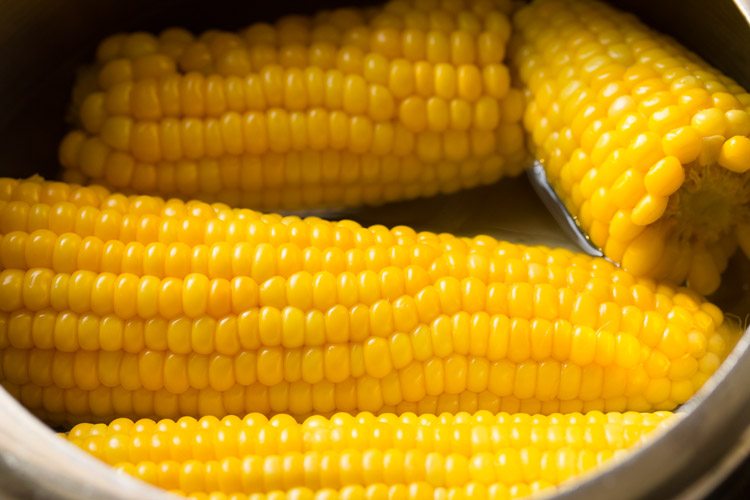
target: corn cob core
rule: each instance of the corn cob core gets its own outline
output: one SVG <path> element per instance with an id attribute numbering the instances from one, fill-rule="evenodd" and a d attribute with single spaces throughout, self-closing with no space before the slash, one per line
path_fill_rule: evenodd
<path id="1" fill-rule="evenodd" d="M 286 414 L 269 419 L 259 414 L 237 417 L 167 420 L 158 421 L 117 419 L 108 425 L 79 424 L 63 437 L 119 470 L 166 489 L 194 496 L 214 492 L 221 495 L 285 492 L 292 498 L 378 498 L 383 490 L 410 491 L 399 498 L 433 498 L 434 491 L 456 491 L 458 496 L 474 491 L 483 498 L 511 498 L 535 493 L 576 477 L 642 443 L 652 431 L 668 426 L 674 417 L 670 412 L 642 413 L 604 413 L 536 415 L 481 412 L 417 416 L 411 412 L 401 415 L 337 414 L 328 419 L 315 415 L 300 424 Z M 352 488 L 366 493 L 363 497 L 345 491 Z"/>
<path id="2" fill-rule="evenodd" d="M 524 120 L 537 156 L 541 159 L 550 182 L 595 245 L 634 274 L 686 283 L 702 294 L 712 293 L 720 284 L 720 274 L 739 244 L 750 251 L 750 176 L 750 93 L 671 39 L 650 30 L 631 16 L 594 1 L 540 0 L 519 11 L 515 19 L 518 30 L 513 52 L 514 64 L 530 98 Z"/>
<path id="3" fill-rule="evenodd" d="M 259 23 L 238 34 L 210 31 L 196 38 L 180 30 L 167 30 L 158 38 L 148 34 L 117 35 L 103 42 L 98 52 L 98 88 L 74 92 L 82 103 L 74 112 L 81 127 L 65 136 L 59 151 L 66 181 L 98 183 L 131 192 L 217 201 L 263 209 L 350 206 L 413 198 L 490 183 L 523 170 L 526 158 L 522 128 L 523 94 L 510 86 L 509 70 L 502 63 L 510 30 L 506 1 L 461 0 L 448 2 L 394 1 L 377 10 L 342 10 L 324 13 L 312 19 L 295 16 L 281 19 L 275 27 Z"/>
<path id="4" fill-rule="evenodd" d="M 118 416 L 165 417 L 285 412 L 298 416 L 339 411 L 412 412 L 474 411 L 479 410 L 548 413 L 586 410 L 671 409 L 687 400 L 715 370 L 733 342 L 735 329 L 715 306 L 684 290 L 636 279 L 605 261 L 565 251 L 503 243 L 486 236 L 466 238 L 378 226 L 364 228 L 351 221 L 334 222 L 262 214 L 221 205 L 109 194 L 106 190 L 37 180 L 0 180 L 0 381 L 31 410 L 51 421 L 103 421 Z"/>

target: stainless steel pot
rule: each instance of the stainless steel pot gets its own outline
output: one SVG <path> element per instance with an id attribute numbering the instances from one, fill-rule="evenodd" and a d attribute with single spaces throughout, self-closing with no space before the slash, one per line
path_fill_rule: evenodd
<path id="1" fill-rule="evenodd" d="M 197 29 L 220 26 L 230 28 L 291 12 L 304 13 L 325 7 L 362 2 L 331 1 L 313 2 L 298 1 L 252 2 L 177 0 L 119 2 L 115 0 L 27 0 L 0 0 L 0 133 L 0 175 L 25 176 L 38 172 L 51 177 L 55 173 L 57 144 L 63 133 L 66 105 L 77 65 L 88 60 L 97 41 L 111 32 L 179 25 Z M 701 498 L 708 493 L 750 453 L 750 335 L 744 337 L 711 381 L 680 411 L 682 418 L 641 449 L 556 492 L 555 498 Z M 0 498 L 116 499 L 169 498 L 164 492 L 119 474 L 62 440 L 0 389 Z M 424 229 L 469 234 L 483 233 L 521 242 L 575 247 L 534 195 L 525 178 L 466 193 L 342 214 L 365 223 L 408 224 Z M 750 88 L 750 3 L 746 0 L 661 0 L 615 0 L 616 4 L 637 13 L 654 27 L 671 34 L 746 86 Z M 737 271 L 719 297 L 734 312 L 750 313 L 750 264 L 738 258 Z"/>

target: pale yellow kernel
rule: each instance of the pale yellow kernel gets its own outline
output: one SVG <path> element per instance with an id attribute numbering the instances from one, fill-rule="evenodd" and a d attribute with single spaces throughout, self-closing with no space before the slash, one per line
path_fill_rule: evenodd
<path id="1" fill-rule="evenodd" d="M 750 170 L 750 138 L 742 136 L 736 136 L 727 140 L 722 147 L 718 159 L 719 165 L 733 172 L 744 173 Z"/>
<path id="2" fill-rule="evenodd" d="M 679 189 L 683 183 L 685 178 L 685 172 L 680 160 L 674 156 L 669 156 L 659 161 L 650 168 L 644 178 L 645 187 L 649 194 L 656 197 L 667 197 L 671 195 Z"/>
<path id="3" fill-rule="evenodd" d="M 692 118 L 691 123 L 693 128 L 704 137 L 715 136 L 722 136 L 725 134 L 727 126 L 727 121 L 724 113 L 722 110 L 715 108 L 709 108 L 697 112 Z"/>
<path id="4" fill-rule="evenodd" d="M 689 163 L 697 159 L 701 152 L 702 146 L 702 137 L 693 127 L 687 126 L 669 131 L 662 140 L 662 144 L 665 154 L 676 157 L 680 163 L 685 164 Z"/>

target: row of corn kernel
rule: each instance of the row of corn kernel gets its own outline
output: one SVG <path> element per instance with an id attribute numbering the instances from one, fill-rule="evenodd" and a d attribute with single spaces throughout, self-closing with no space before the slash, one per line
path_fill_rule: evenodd
<path id="1" fill-rule="evenodd" d="M 242 418 L 232 415 L 219 419 L 213 417 L 152 420 L 142 419 L 135 422 L 126 418 L 119 418 L 106 424 L 83 423 L 76 426 L 65 436 L 107 462 L 140 461 L 188 460 L 192 454 L 207 461 L 255 454 L 268 455 L 298 452 L 355 449 L 386 449 L 403 450 L 416 449 L 428 452 L 456 453 L 465 456 L 533 445 L 540 450 L 556 450 L 562 448 L 600 450 L 612 447 L 631 447 L 647 432 L 666 423 L 671 415 L 667 412 L 641 413 L 606 413 L 598 412 L 540 415 L 480 412 L 475 413 L 439 414 L 360 414 L 337 413 L 330 417 L 312 416 L 299 423 L 288 414 L 279 414 L 269 418 L 261 414 L 249 414 Z M 104 445 L 100 442 L 114 439 L 116 443 Z"/>
<path id="2" fill-rule="evenodd" d="M 561 248 L 530 247 L 497 240 L 484 234 L 471 238 L 415 230 L 405 226 L 390 228 L 380 225 L 365 227 L 351 220 L 328 221 L 315 217 L 284 216 L 202 202 L 112 193 L 99 185 L 87 186 L 43 181 L 38 176 L 22 180 L 0 178 L 0 233 L 23 232 L 15 235 L 21 241 L 36 230 L 51 230 L 57 237 L 67 233 L 76 233 L 65 237 L 73 241 L 95 235 L 103 241 L 118 240 L 124 244 L 135 241 L 145 244 L 182 242 L 190 245 L 245 242 L 275 246 L 290 243 L 303 249 L 309 246 L 324 250 L 335 248 L 381 251 L 398 266 L 408 264 L 400 260 L 404 255 L 419 260 L 420 255 L 428 260 L 421 261 L 426 268 L 442 253 L 471 254 L 517 260 L 519 265 L 541 263 L 545 266 L 580 269 L 591 275 L 600 274 L 625 284 L 633 284 L 637 279 L 604 260 L 596 259 Z M 640 280 L 651 288 L 657 288 L 653 282 Z M 513 279 L 520 279 L 520 274 L 528 277 L 527 270 L 523 270 Z"/>
<path id="3" fill-rule="evenodd" d="M 240 47 L 226 48 L 213 54 L 202 44 L 196 44 L 189 47 L 176 62 L 157 55 L 147 56 L 132 60 L 120 59 L 109 62 L 102 67 L 100 75 L 101 86 L 105 89 L 139 74 L 160 77 L 174 73 L 176 64 L 181 72 L 215 73 L 224 76 L 242 76 L 270 65 L 278 65 L 285 68 L 302 68 L 318 64 L 323 69 L 338 68 L 347 73 L 361 71 L 367 68 L 365 61 L 368 54 L 374 54 L 376 64 L 384 65 L 386 59 L 401 58 L 413 62 L 424 61 L 434 64 L 447 63 L 455 65 L 474 64 L 481 66 L 499 63 L 504 58 L 507 36 L 494 32 L 484 32 L 478 35 L 460 31 L 448 34 L 432 31 L 426 32 L 414 30 L 399 31 L 382 29 L 373 32 L 369 43 L 363 48 L 352 45 L 339 47 L 326 43 L 314 43 L 309 46 L 293 45 L 278 49 L 265 45 L 244 48 Z"/>
<path id="4" fill-rule="evenodd" d="M 455 32 L 450 38 L 435 32 L 406 31 L 403 35 L 390 34 L 391 38 L 403 36 L 403 51 L 378 49 L 378 44 L 362 49 L 350 45 L 339 48 L 326 43 L 314 43 L 309 46 L 292 45 L 279 50 L 268 46 L 258 46 L 244 49 L 231 48 L 212 56 L 203 45 L 192 45 L 176 60 L 162 54 L 150 54 L 128 59 L 116 59 L 108 62 L 79 81 L 81 97 L 97 89 L 113 90 L 121 84 L 148 78 L 163 79 L 178 74 L 217 74 L 225 77 L 245 76 L 268 66 L 290 69 L 299 69 L 312 66 L 324 70 L 338 69 L 346 74 L 353 73 L 368 73 L 377 79 L 387 71 L 388 63 L 386 57 L 409 63 L 432 65 L 432 64 L 477 65 L 481 67 L 492 67 L 502 61 L 505 51 L 505 37 L 496 33 L 486 32 L 477 36 L 462 32 Z"/>
<path id="5" fill-rule="evenodd" d="M 331 11 L 320 11 L 311 18 L 291 15 L 282 17 L 272 25 L 259 22 L 242 29 L 238 33 L 210 30 L 195 36 L 182 28 L 170 28 L 163 31 L 157 36 L 147 33 L 118 34 L 109 37 L 100 44 L 97 51 L 97 62 L 103 63 L 122 58 L 132 59 L 142 56 L 159 53 L 176 60 L 188 49 L 200 42 L 214 57 L 227 49 L 260 46 L 282 47 L 324 43 L 340 46 L 352 45 L 366 50 L 371 36 L 362 28 L 430 31 L 447 34 L 458 32 L 478 34 L 485 30 L 503 33 L 507 38 L 508 30 L 499 30 L 504 23 L 498 19 L 497 11 L 509 14 L 509 8 L 500 2 L 473 2 L 462 6 L 455 3 L 450 11 L 444 6 L 425 11 L 417 6 L 410 7 L 402 2 L 388 2 L 378 11 L 374 10 L 341 8 Z"/>
<path id="6" fill-rule="evenodd" d="M 534 313 L 528 309 L 511 309 L 515 317 L 485 311 L 470 313 L 464 311 L 448 315 L 421 296 L 414 301 L 400 298 L 393 307 L 386 306 L 387 301 L 378 301 L 370 307 L 360 304 L 349 307 L 339 304 L 327 306 L 330 296 L 309 305 L 322 309 L 303 310 L 296 307 L 261 307 L 234 297 L 231 306 L 207 309 L 209 315 L 193 318 L 174 315 L 164 307 L 169 316 L 158 315 L 159 306 L 148 307 L 140 303 L 125 310 L 119 301 L 117 309 L 97 298 L 92 303 L 78 301 L 73 303 L 76 312 L 45 309 L 35 312 L 20 310 L 0 314 L 0 347 L 54 349 L 65 352 L 105 350 L 137 353 L 144 349 L 179 353 L 220 354 L 235 355 L 238 351 L 280 346 L 293 348 L 365 342 L 370 336 L 387 340 L 400 358 L 425 360 L 433 356 L 444 357 L 452 353 L 486 356 L 495 361 L 509 356 L 512 361 L 523 361 L 529 356 L 538 361 L 549 359 L 564 361 L 570 357 L 585 365 L 596 359 L 602 365 L 616 364 L 630 368 L 636 360 L 634 339 L 660 351 L 660 360 L 677 360 L 687 353 L 708 351 L 720 353 L 723 343 L 717 338 L 706 343 L 700 332 L 715 325 L 705 313 L 693 316 L 677 306 L 668 311 L 672 319 L 667 322 L 660 312 L 632 313 L 633 307 L 623 311 L 612 305 L 597 319 L 581 314 L 583 301 L 579 301 L 570 315 L 574 323 L 560 317 L 548 320 L 541 314 L 529 320 L 518 315 Z M 142 320 L 137 314 L 147 315 L 153 319 Z M 128 317 L 119 314 L 122 307 Z M 239 312 L 232 315 L 232 306 Z"/>
<path id="7" fill-rule="evenodd" d="M 489 363 L 486 358 L 453 354 L 444 359 L 435 358 L 424 362 L 413 361 L 399 370 L 392 366 L 383 368 L 365 360 L 364 349 L 349 363 L 347 348 L 330 349 L 302 360 L 302 354 L 315 354 L 315 349 L 291 349 L 283 356 L 278 348 L 261 348 L 256 352 L 244 352 L 235 357 L 219 355 L 208 356 L 192 354 L 188 356 L 152 351 L 137 354 L 80 351 L 76 354 L 8 348 L 3 353 L 3 379 L 8 386 L 29 386 L 38 399 L 47 388 L 79 389 L 84 401 L 105 398 L 107 390 L 148 391 L 163 405 L 180 405 L 196 396 L 195 390 L 210 389 L 205 397 L 228 398 L 247 411 L 289 411 L 299 416 L 313 411 L 314 393 L 320 389 L 338 393 L 334 408 L 378 411 L 404 403 L 427 404 L 428 398 L 458 398 L 463 393 L 483 394 L 498 399 L 513 397 L 529 408 L 535 401 L 548 411 L 575 400 L 593 410 L 600 405 L 610 409 L 672 408 L 688 399 L 719 365 L 720 356 L 711 352 L 697 364 L 674 363 L 681 370 L 637 366 L 631 369 L 593 364 L 583 366 L 553 361 L 513 363 L 505 360 Z M 362 375 L 368 368 L 383 378 Z M 157 414 L 152 406 L 151 412 L 135 414 L 142 417 Z"/>
<path id="8" fill-rule="evenodd" d="M 358 200 L 368 202 L 387 201 L 452 192 L 496 180 L 501 174 L 497 167 L 507 166 L 507 172 L 517 173 L 522 165 L 510 163 L 500 156 L 493 154 L 480 159 L 468 158 L 462 161 L 446 160 L 430 163 L 421 162 L 414 154 L 401 157 L 360 155 L 344 152 L 329 151 L 324 153 L 303 153 L 291 152 L 284 155 L 270 154 L 263 158 L 252 156 L 233 157 L 155 164 L 136 163 L 130 158 L 118 153 L 111 154 L 101 180 L 114 188 L 139 194 L 158 193 L 167 197 L 186 197 L 198 194 L 207 202 L 219 202 L 232 206 L 248 206 L 255 202 L 260 209 L 277 206 L 287 210 L 297 209 L 301 204 L 334 206 L 338 204 L 356 205 Z M 91 179 L 79 170 L 67 170 L 62 177 L 72 182 L 81 183 Z M 290 182 L 285 190 L 270 189 L 278 186 L 283 182 Z"/>
<path id="9" fill-rule="evenodd" d="M 231 279 L 209 278 L 203 273 L 190 273 L 184 278 L 145 276 L 77 271 L 72 274 L 54 272 L 44 269 L 2 271 L 3 289 L 0 310 L 10 312 L 50 310 L 60 312 L 70 311 L 80 314 L 91 312 L 101 316 L 114 313 L 123 320 L 140 317 L 145 320 L 158 317 L 169 320 L 184 317 L 195 319 L 207 315 L 217 319 L 232 313 L 238 314 L 254 310 L 270 318 L 292 317 L 314 310 L 321 314 L 338 305 L 348 314 L 369 318 L 373 332 L 386 333 L 396 326 L 402 328 L 415 327 L 420 322 L 430 322 L 444 314 L 450 315 L 465 312 L 467 320 L 471 314 L 507 315 L 519 320 L 571 320 L 576 326 L 606 327 L 607 323 L 639 333 L 636 320 L 656 316 L 681 329 L 705 330 L 718 326 L 710 310 L 693 303 L 693 310 L 678 306 L 668 294 L 633 288 L 640 295 L 599 297 L 588 290 L 579 291 L 566 287 L 558 289 L 548 284 L 508 283 L 486 283 L 478 278 L 459 279 L 449 276 L 431 278 L 426 271 L 415 266 L 411 272 L 403 273 L 395 268 L 386 268 L 379 274 L 373 271 L 335 275 L 329 272 L 313 275 L 305 271 L 294 273 L 288 279 L 278 276 L 257 282 L 252 276 L 239 276 Z M 632 296 L 640 297 L 640 316 L 632 311 Z M 602 307 L 599 303 L 600 298 L 613 303 Z M 606 286 L 599 290 L 606 295 Z"/>
<path id="10" fill-rule="evenodd" d="M 279 20 L 274 27 L 260 22 L 243 30 L 238 34 L 211 30 L 195 38 L 188 32 L 178 29 L 165 30 L 158 38 L 145 33 L 123 34 L 110 37 L 101 44 L 97 52 L 98 62 L 105 63 L 124 59 L 129 60 L 161 54 L 180 62 L 184 71 L 203 70 L 212 62 L 233 51 L 258 49 L 273 53 L 278 47 L 283 58 L 284 52 L 297 50 L 301 46 L 315 44 L 326 46 L 349 46 L 364 50 L 379 48 L 387 53 L 394 51 L 394 37 L 401 37 L 400 31 L 405 30 L 403 42 L 403 52 L 422 59 L 431 50 L 448 50 L 459 56 L 456 63 L 470 59 L 475 50 L 468 35 L 479 35 L 483 30 L 488 40 L 477 47 L 479 53 L 490 58 L 502 58 L 504 45 L 510 33 L 510 26 L 505 14 L 497 10 L 501 6 L 478 2 L 473 6 L 467 6 L 454 13 L 434 9 L 427 14 L 411 8 L 395 8 L 399 2 L 389 2 L 367 21 L 360 15 L 367 12 L 341 8 L 333 13 L 333 17 L 347 17 L 345 25 L 340 20 L 335 27 L 325 16 L 318 15 L 311 19 L 300 16 L 288 16 Z M 310 31 L 311 22 L 317 25 Z M 497 49 L 498 55 L 493 54 L 493 49 Z M 264 63 L 270 62 L 266 56 Z"/>
<path id="11" fill-rule="evenodd" d="M 633 304 L 649 303 L 648 293 L 657 291 L 675 297 L 675 304 L 693 309 L 697 301 L 684 292 L 673 293 L 653 282 L 636 279 L 605 261 L 591 261 L 566 250 L 550 251 L 547 256 L 543 247 L 526 247 L 522 253 L 502 242 L 439 237 L 429 233 L 408 233 L 403 226 L 377 235 L 377 225 L 362 233 L 356 223 L 317 225 L 309 218 L 304 220 L 291 216 L 276 220 L 253 217 L 226 220 L 224 224 L 209 224 L 201 216 L 185 213 L 183 220 L 168 216 L 162 219 L 151 213 L 122 213 L 111 207 L 93 211 L 62 202 L 42 210 L 43 204 L 29 205 L 22 201 L 0 202 L 0 265 L 5 269 L 47 268 L 58 273 L 87 271 L 183 278 L 191 273 L 202 273 L 209 277 L 231 279 L 248 275 L 260 283 L 274 276 L 288 278 L 296 272 L 359 273 L 367 271 L 382 273 L 381 280 L 412 280 L 419 271 L 409 266 L 418 266 L 435 279 L 445 276 L 449 260 L 458 261 L 450 274 L 454 279 L 477 278 L 484 280 L 543 283 L 599 293 L 591 279 L 602 277 L 611 286 L 629 287 L 610 291 L 613 298 L 632 291 Z M 177 233 L 170 227 L 177 220 L 180 228 L 193 234 Z M 317 276 L 315 280 L 327 280 L 329 276 Z M 287 233 L 280 231 L 286 225 Z"/>
<path id="12" fill-rule="evenodd" d="M 673 415 L 666 412 L 648 415 L 629 413 L 552 415 L 548 417 L 500 414 L 496 415 L 480 412 L 475 415 L 460 414 L 452 416 L 381 415 L 361 414 L 356 417 L 338 414 L 329 419 L 317 416 L 299 425 L 286 414 L 267 420 L 262 416 L 193 419 L 183 418 L 176 422 L 117 419 L 109 425 L 80 424 L 63 437 L 119 469 L 161 487 L 189 493 L 211 491 L 254 493 L 305 487 L 313 489 L 356 486 L 362 490 L 380 485 L 409 485 L 421 480 L 431 487 L 496 489 L 496 481 L 512 489 L 517 484 L 555 485 L 593 468 L 643 442 L 649 433 L 670 423 Z"/>
<path id="13" fill-rule="evenodd" d="M 524 483 L 515 484 L 509 487 L 502 484 L 485 485 L 480 483 L 470 482 L 463 486 L 455 487 L 436 487 L 424 482 L 405 484 L 387 485 L 379 483 L 366 486 L 350 485 L 337 490 L 330 488 L 315 490 L 305 487 L 293 488 L 287 491 L 274 491 L 266 493 L 228 493 L 219 492 L 186 494 L 178 489 L 169 492 L 195 500 L 361 500 L 372 500 L 384 498 L 397 498 L 407 500 L 457 499 L 489 499 L 500 500 L 522 498 L 543 492 L 552 486 L 539 480 L 528 484 Z M 139 476 L 137 472 L 132 475 Z"/>
<path id="14" fill-rule="evenodd" d="M 266 414 L 289 413 L 299 418 L 315 415 L 329 415 L 337 411 L 356 412 L 360 411 L 404 413 L 408 412 L 433 413 L 486 410 L 492 412 L 519 412 L 531 414 L 547 414 L 602 410 L 607 411 L 653 411 L 655 405 L 643 396 L 592 399 L 587 401 L 579 399 L 542 401 L 536 398 L 518 398 L 512 395 L 498 396 L 489 391 L 478 393 L 467 391 L 457 394 L 428 395 L 418 386 L 414 394 L 419 397 L 418 401 L 402 401 L 391 406 L 384 401 L 381 386 L 370 378 L 366 382 L 360 387 L 352 380 L 337 385 L 322 381 L 312 387 L 302 382 L 282 382 L 270 388 L 258 383 L 246 387 L 236 386 L 228 391 L 219 392 L 212 388 L 190 389 L 181 394 L 174 394 L 164 389 L 152 391 L 143 388 L 131 389 L 101 386 L 91 390 L 84 390 L 76 387 L 65 389 L 53 386 L 41 387 L 33 383 L 18 385 L 6 381 L 2 383 L 3 388 L 42 420 L 51 424 L 73 424 L 83 422 L 105 422 L 123 416 L 134 418 L 178 418 L 182 416 L 222 416 L 260 412 Z M 651 394 L 662 399 L 671 389 L 661 388 Z M 671 402 L 671 409 L 678 403 Z"/>
<path id="15" fill-rule="evenodd" d="M 299 16 L 288 16 L 280 20 L 276 28 L 263 23 L 254 24 L 239 34 L 210 30 L 195 40 L 192 35 L 182 29 L 168 29 L 158 39 L 146 33 L 121 34 L 106 38 L 97 51 L 97 58 L 100 64 L 97 81 L 81 82 L 90 91 L 98 86 L 106 89 L 118 83 L 136 78 L 159 78 L 180 71 L 242 75 L 270 64 L 280 64 L 285 67 L 303 67 L 307 65 L 319 65 L 327 69 L 341 48 L 339 58 L 345 66 L 362 59 L 364 53 L 375 52 L 390 58 L 402 56 L 414 61 L 449 62 L 456 64 L 471 63 L 478 59 L 480 63 L 500 62 L 505 54 L 505 46 L 510 34 L 507 2 L 477 2 L 472 6 L 455 14 L 433 10 L 429 15 L 431 22 L 425 22 L 425 14 L 399 2 L 391 2 L 372 12 L 374 16 L 367 20 L 367 12 L 341 8 L 333 17 L 348 18 L 342 33 L 321 16 L 312 19 L 313 24 L 323 23 L 311 39 L 307 34 L 311 19 Z M 281 39 L 276 41 L 277 30 Z"/>
<path id="16" fill-rule="evenodd" d="M 482 69 L 472 65 L 453 66 L 448 64 L 412 63 L 398 58 L 392 63 L 384 62 L 377 72 L 368 68 L 347 75 L 338 70 L 327 70 L 319 66 L 312 66 L 301 69 L 284 69 L 278 66 L 266 66 L 259 72 L 239 77 L 205 76 L 195 73 L 169 76 L 158 80 L 144 79 L 122 83 L 106 91 L 93 93 L 84 100 L 80 112 L 80 121 L 89 133 L 99 132 L 108 116 L 130 116 L 139 120 L 155 120 L 167 117 L 199 118 L 220 116 L 228 112 L 266 111 L 270 108 L 282 107 L 292 112 L 321 107 L 331 110 L 341 110 L 353 115 L 367 115 L 377 122 L 388 120 L 394 115 L 398 101 L 411 97 L 419 98 L 430 103 L 431 117 L 442 107 L 451 116 L 453 128 L 460 130 L 468 129 L 472 122 L 472 106 L 482 96 L 503 100 L 510 91 L 508 69 L 500 64 L 489 65 Z M 513 122 L 519 121 L 521 112 L 504 103 L 507 108 L 505 115 L 514 116 Z M 513 95 L 508 100 L 517 107 L 521 104 L 520 96 Z"/>
<path id="17" fill-rule="evenodd" d="M 326 312 L 337 305 L 349 312 L 359 309 L 379 314 L 391 324 L 401 325 L 405 318 L 416 318 L 429 323 L 441 314 L 469 313 L 506 314 L 520 319 L 557 320 L 563 316 L 583 326 L 619 328 L 639 335 L 642 324 L 659 323 L 657 316 L 669 315 L 671 321 L 685 329 L 712 329 L 724 322 L 721 313 L 711 304 L 699 304 L 688 294 L 673 291 L 663 285 L 653 289 L 644 284 L 609 284 L 602 278 L 592 277 L 580 270 L 571 271 L 538 269 L 532 284 L 517 268 L 525 268 L 524 264 L 510 259 L 505 269 L 499 267 L 487 277 L 501 282 L 486 284 L 483 279 L 433 265 L 431 273 L 415 264 L 403 270 L 378 261 L 376 253 L 368 253 L 379 270 L 335 271 L 311 263 L 308 270 L 297 270 L 293 262 L 278 262 L 292 267 L 274 274 L 275 250 L 268 244 L 255 250 L 250 246 L 238 245 L 239 254 L 255 260 L 235 269 L 239 275 L 232 277 L 231 256 L 220 269 L 187 260 L 160 267 L 159 261 L 167 256 L 163 252 L 147 259 L 145 267 L 141 267 L 138 251 L 140 243 L 133 243 L 126 249 L 124 245 L 115 245 L 116 252 L 106 252 L 113 246 L 105 245 L 101 273 L 85 270 L 57 274 L 48 269 L 14 270 L 2 271 L 6 283 L 4 311 L 19 312 L 16 308 L 65 310 L 69 308 L 76 313 L 92 312 L 101 316 L 117 312 L 124 319 L 139 316 L 149 320 L 158 309 L 165 318 L 172 319 L 184 313 L 193 319 L 207 314 L 218 319 L 230 313 L 239 314 L 254 308 L 269 307 L 279 311 L 290 305 L 304 312 L 315 310 Z M 155 304 L 131 297 L 115 296 L 138 290 L 154 299 Z M 179 243 L 170 254 L 176 258 L 190 255 L 189 247 Z M 56 266 L 77 265 L 74 253 L 72 259 L 60 258 Z M 15 260 L 4 254 L 3 262 L 25 266 L 23 259 Z M 304 252 L 295 251 L 297 257 L 315 256 L 315 249 Z M 209 248 L 199 246 L 197 255 L 208 258 Z M 366 269 L 368 258 L 351 265 Z M 333 252 L 331 262 L 338 256 L 344 264 L 345 254 Z M 180 304 L 159 303 L 174 297 Z M 39 260 L 41 266 L 55 265 L 48 260 Z M 123 249 L 135 260 L 123 259 Z M 661 324 L 642 331 L 659 331 Z M 205 296 L 205 304 L 199 305 L 198 296 Z M 150 271 L 167 275 L 161 279 Z M 91 261 L 86 267 L 97 266 L 97 261 Z M 289 247 L 282 247 L 282 253 L 290 253 Z M 120 270 L 118 260 L 125 266 Z M 558 283 L 544 282 L 553 279 Z"/>
<path id="18" fill-rule="evenodd" d="M 329 150 L 376 156 L 415 154 L 419 162 L 430 163 L 442 160 L 459 161 L 471 158 L 483 158 L 490 154 L 498 154 L 511 158 L 520 154 L 523 147 L 523 134 L 520 126 L 513 122 L 505 122 L 501 114 L 503 106 L 490 97 L 478 100 L 474 114 L 475 122 L 468 130 L 449 129 L 445 120 L 438 128 L 431 125 L 427 105 L 422 100 L 404 101 L 410 106 L 421 108 L 425 113 L 409 113 L 405 123 L 376 123 L 364 116 L 347 117 L 344 112 L 316 109 L 306 113 L 275 109 L 268 112 L 249 112 L 243 115 L 232 112 L 218 119 L 166 119 L 161 122 L 135 122 L 130 118 L 115 117 L 106 119 L 101 134 L 88 137 L 78 130 L 69 134 L 61 145 L 61 161 L 66 168 L 80 168 L 85 174 L 102 178 L 102 170 L 117 168 L 108 164 L 116 157 L 120 163 L 150 162 L 160 168 L 164 159 L 168 165 L 179 160 L 215 159 L 225 156 L 239 158 L 248 155 Z M 435 117 L 435 122 L 449 119 L 449 113 L 440 118 Z M 421 129 L 415 134 L 410 128 Z"/>
<path id="19" fill-rule="evenodd" d="M 489 363 L 485 358 L 453 354 L 443 360 L 435 358 L 423 363 L 415 361 L 398 370 L 391 366 L 382 378 L 360 374 L 365 371 L 361 353 L 358 367 L 346 360 L 347 348 L 339 348 L 339 355 L 331 349 L 295 362 L 293 358 L 302 358 L 303 349 L 289 350 L 286 357 L 279 355 L 279 349 L 261 348 L 257 354 L 245 352 L 235 357 L 167 354 L 146 350 L 140 355 L 103 352 L 80 352 L 73 354 L 50 351 L 33 351 L 8 348 L 3 353 L 3 383 L 19 387 L 30 385 L 37 388 L 37 396 L 46 388 L 78 389 L 92 398 L 101 396 L 100 390 L 115 390 L 120 387 L 128 391 L 144 390 L 158 397 L 167 397 L 161 404 L 178 404 L 181 399 L 195 397 L 194 391 L 207 389 L 220 399 L 226 394 L 247 411 L 270 411 L 263 401 L 266 390 L 270 391 L 268 403 L 272 411 L 289 411 L 295 415 L 305 415 L 313 411 L 313 392 L 320 386 L 345 394 L 349 391 L 354 406 L 349 406 L 342 400 L 337 400 L 335 408 L 343 407 L 382 412 L 384 407 L 395 407 L 403 402 L 421 404 L 427 397 L 444 398 L 470 392 L 500 399 L 512 397 L 522 402 L 535 401 L 548 411 L 575 400 L 592 410 L 600 405 L 610 409 L 671 409 L 689 399 L 717 367 L 720 358 L 713 353 L 700 368 L 695 362 L 681 373 L 662 373 L 663 377 L 653 376 L 640 366 L 629 370 L 615 366 L 603 367 L 593 364 L 583 367 L 550 361 L 513 364 L 505 360 Z M 283 398 L 285 384 L 289 384 L 289 400 Z M 316 348 L 306 349 L 304 354 L 315 354 Z M 707 366 L 708 359 L 715 359 L 713 366 Z M 153 411 L 136 416 L 153 416 Z M 42 362 L 52 362 L 49 367 L 42 366 Z M 366 366 L 374 371 L 372 362 Z"/>

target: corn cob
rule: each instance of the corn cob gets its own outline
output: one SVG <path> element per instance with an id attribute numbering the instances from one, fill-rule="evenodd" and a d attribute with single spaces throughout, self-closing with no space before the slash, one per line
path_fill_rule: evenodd
<path id="1" fill-rule="evenodd" d="M 34 179 L 23 181 L 1 179 L 0 183 L 0 381 L 30 409 L 49 421 L 104 421 L 118 416 L 165 417 L 285 412 L 298 416 L 339 411 L 412 412 L 426 413 L 482 410 L 536 413 L 671 409 L 687 400 L 715 370 L 733 342 L 735 330 L 715 307 L 687 291 L 636 279 L 603 260 L 560 250 L 515 245 L 484 236 L 466 238 L 378 226 L 364 228 L 351 221 L 334 222 L 269 215 L 222 205 L 113 194 L 100 187 L 83 187 Z"/>
<path id="2" fill-rule="evenodd" d="M 131 192 L 200 199 L 265 209 L 352 206 L 420 197 L 493 182 L 503 175 L 519 174 L 524 167 L 525 151 L 521 123 L 524 96 L 510 85 L 508 69 L 502 63 L 510 30 L 507 1 L 466 0 L 438 2 L 396 0 L 379 9 L 330 11 L 311 19 L 295 16 L 284 18 L 274 27 L 259 23 L 238 34 L 210 31 L 196 38 L 181 30 L 167 30 L 158 37 L 146 34 L 118 35 L 104 41 L 98 51 L 98 81 L 89 92 L 79 91 L 80 108 L 74 112 L 81 129 L 70 132 L 59 147 L 66 180 L 96 183 Z"/>
<path id="3" fill-rule="evenodd" d="M 108 425 L 79 424 L 63 437 L 119 470 L 161 487 L 200 498 L 212 492 L 222 495 L 288 492 L 291 498 L 383 498 L 383 492 L 398 491 L 396 498 L 432 498 L 435 490 L 477 494 L 484 498 L 511 498 L 535 493 L 577 477 L 640 444 L 652 431 L 668 426 L 674 418 L 670 412 L 642 413 L 606 413 L 535 415 L 482 412 L 418 416 L 412 413 L 400 415 L 338 414 L 329 419 L 314 415 L 301 424 L 286 414 L 269 419 L 259 414 L 237 417 L 167 420 L 159 421 L 118 419 Z M 358 493 L 345 493 L 355 488 Z"/>
<path id="4" fill-rule="evenodd" d="M 516 15 L 517 37 L 513 51 L 513 62 L 527 90 L 529 103 L 523 120 L 550 182 L 595 245 L 636 275 L 687 283 L 700 293 L 710 294 L 720 285 L 720 275 L 738 244 L 750 255 L 750 176 L 750 93 L 671 39 L 650 30 L 631 16 L 594 1 L 540 0 L 524 8 Z"/>

